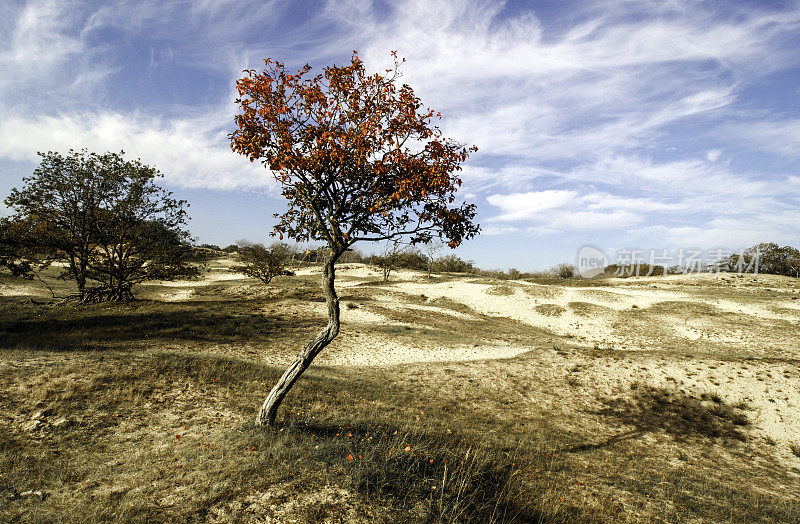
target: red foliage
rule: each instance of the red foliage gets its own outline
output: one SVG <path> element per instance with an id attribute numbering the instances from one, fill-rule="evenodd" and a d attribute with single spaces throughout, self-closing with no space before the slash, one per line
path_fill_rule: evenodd
<path id="1" fill-rule="evenodd" d="M 267 58 L 264 71 L 247 70 L 237 82 L 240 111 L 234 118 L 238 127 L 230 136 L 232 149 L 253 161 L 260 160 L 273 171 L 289 204 L 274 230 L 300 241 L 325 240 L 336 253 L 361 240 L 381 240 L 407 234 L 412 243 L 429 242 L 435 233 L 454 247 L 478 233 L 480 227 L 473 223 L 476 207 L 472 204 L 453 205 L 462 180 L 456 175 L 474 147 L 467 148 L 445 137 L 433 123 L 441 114 L 423 106 L 409 85 L 398 85 L 400 60 L 393 51 L 394 67 L 384 74 L 367 74 L 363 63 L 354 51 L 349 65 L 326 67 L 322 73 L 312 76 L 310 66 L 306 65 L 295 73 L 288 73 L 282 63 Z"/>

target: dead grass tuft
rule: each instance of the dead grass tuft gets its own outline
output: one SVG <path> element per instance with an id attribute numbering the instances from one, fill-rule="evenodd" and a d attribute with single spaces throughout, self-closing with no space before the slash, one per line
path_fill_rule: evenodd
<path id="1" fill-rule="evenodd" d="M 565 308 L 556 304 L 542 304 L 535 307 L 536 311 L 541 314 L 547 316 L 551 316 L 558 317 L 562 315 L 566 310 Z"/>

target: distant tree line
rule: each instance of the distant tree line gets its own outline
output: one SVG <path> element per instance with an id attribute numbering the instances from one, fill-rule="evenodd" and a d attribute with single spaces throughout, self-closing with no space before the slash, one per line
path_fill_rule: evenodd
<path id="1" fill-rule="evenodd" d="M 445 245 L 432 243 L 421 248 L 395 242 L 388 242 L 376 253 L 366 254 L 356 249 L 349 249 L 338 259 L 342 263 L 362 263 L 376 266 L 381 269 L 386 281 L 394 270 L 402 269 L 432 273 L 467 274 L 502 279 L 572 279 L 576 273 L 575 267 L 568 263 L 560 263 L 546 271 L 522 272 L 513 267 L 507 271 L 479 269 L 472 260 L 465 260 L 454 254 L 435 256 Z M 324 260 L 324 248 L 320 247 L 292 245 L 277 241 L 269 246 L 253 243 L 246 240 L 241 240 L 224 248 L 211 244 L 200 244 L 197 248 L 219 256 L 232 255 L 240 262 L 258 255 L 262 260 L 261 264 L 267 264 L 269 258 L 274 257 L 274 253 L 281 253 L 282 268 L 286 269 L 291 266 L 300 266 L 308 264 L 321 264 Z M 235 268 L 246 274 L 243 263 Z M 255 278 L 262 279 L 255 274 L 250 274 Z M 270 270 L 273 277 L 277 274 Z"/>
<path id="2" fill-rule="evenodd" d="M 232 255 L 240 264 L 234 267 L 238 271 L 268 283 L 275 276 L 288 273 L 288 268 L 324 263 L 325 257 L 325 247 L 292 245 L 282 242 L 275 242 L 268 245 L 241 240 L 224 248 L 211 244 L 200 244 L 196 249 L 219 256 Z M 339 263 L 362 263 L 376 266 L 382 269 L 384 279 L 388 279 L 392 271 L 400 269 L 440 273 L 490 274 L 495 277 L 497 272 L 485 272 L 477 268 L 473 261 L 464 260 L 454 254 L 436 257 L 437 249 L 430 249 L 423 251 L 415 247 L 389 241 L 378 253 L 366 254 L 356 249 L 349 249 L 340 256 Z"/>
<path id="3" fill-rule="evenodd" d="M 39 153 L 42 159 L 32 176 L 24 178 L 22 187 L 13 189 L 4 202 L 13 212 L 12 216 L 0 220 L 0 269 L 18 277 L 43 280 L 39 272 L 58 261 L 65 269 L 60 277 L 75 280 L 78 299 L 83 302 L 133 299 L 132 287 L 144 281 L 196 276 L 196 264 L 224 255 L 234 256 L 238 263 L 236 270 L 269 284 L 275 276 L 293 274 L 289 267 L 324 263 L 327 248 L 277 242 L 267 246 L 243 240 L 225 247 L 209 244 L 193 245 L 185 226 L 188 220 L 186 201 L 175 199 L 155 182 L 162 174 L 138 161 L 126 161 L 121 153 L 98 154 L 71 150 L 64 155 L 55 152 Z M 344 263 L 366 263 L 380 267 L 386 281 L 393 271 L 400 269 L 437 273 L 469 274 L 504 279 L 574 278 L 575 267 L 565 262 L 542 272 L 521 272 L 514 268 L 504 271 L 478 269 L 473 262 L 454 255 L 436 256 L 441 245 L 432 242 L 421 249 L 391 240 L 379 252 L 367 255 L 355 249 L 347 249 L 338 260 Z M 756 272 L 800 278 L 800 252 L 797 248 L 770 243 L 761 243 L 701 267 L 687 267 L 638 264 L 605 266 L 604 276 L 659 276 L 693 271 Z"/>
<path id="4" fill-rule="evenodd" d="M 705 263 L 700 262 L 690 265 L 674 265 L 669 267 L 661 265 L 652 265 L 645 263 L 623 264 L 612 264 L 605 267 L 603 274 L 608 277 L 657 276 L 704 272 L 758 273 L 771 274 L 800 278 L 800 250 L 790 246 L 780 246 L 775 243 L 760 243 L 738 253 L 733 253 L 718 260 Z"/>

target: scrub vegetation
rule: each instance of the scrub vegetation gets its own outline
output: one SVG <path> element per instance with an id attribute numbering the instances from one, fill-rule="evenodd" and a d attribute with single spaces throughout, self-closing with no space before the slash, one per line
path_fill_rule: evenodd
<path id="1" fill-rule="evenodd" d="M 353 263 L 337 272 L 343 307 L 342 332 L 288 396 L 276 428 L 255 429 L 252 421 L 260 399 L 325 315 L 318 265 L 295 266 L 296 276 L 264 282 L 235 272 L 237 260 L 219 257 L 199 267 L 200 279 L 142 283 L 136 302 L 74 305 L 54 300 L 42 282 L 4 277 L 0 302 L 0 491 L 0 520 L 53 522 L 132 521 L 462 522 L 643 522 L 702 521 L 795 522 L 800 518 L 800 460 L 797 456 L 798 346 L 796 328 L 800 287 L 795 279 L 762 275 L 728 281 L 703 275 L 607 279 L 601 287 L 535 283 L 401 270 L 387 284 L 380 267 Z M 42 272 L 59 296 L 71 292 L 72 282 L 56 280 L 57 267 Z M 567 304 L 579 302 L 591 305 L 581 317 Z M 623 326 L 617 340 L 604 327 Z"/>

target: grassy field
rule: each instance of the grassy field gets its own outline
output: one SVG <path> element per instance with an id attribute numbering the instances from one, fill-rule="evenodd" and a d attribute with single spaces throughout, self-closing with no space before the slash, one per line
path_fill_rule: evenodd
<path id="1" fill-rule="evenodd" d="M 267 391 L 306 340 L 325 322 L 317 270 L 311 267 L 266 286 L 229 272 L 230 261 L 213 261 L 200 281 L 149 284 L 140 288 L 137 302 L 75 306 L 52 300 L 42 284 L 3 280 L 0 292 L 0 521 L 39 522 L 147 521 L 296 522 L 800 522 L 800 286 L 795 280 L 773 277 L 660 277 L 602 281 L 530 282 L 400 273 L 385 285 L 376 270 L 357 265 L 342 268 L 338 279 L 342 305 L 342 332 L 292 390 L 279 415 L 279 430 L 256 431 L 251 422 Z M 68 283 L 53 280 L 58 295 L 68 293 Z"/>

